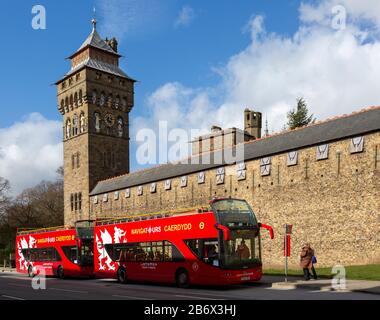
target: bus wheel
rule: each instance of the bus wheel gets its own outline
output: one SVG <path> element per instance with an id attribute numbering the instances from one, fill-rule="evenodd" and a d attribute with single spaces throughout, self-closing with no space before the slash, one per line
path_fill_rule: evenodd
<path id="1" fill-rule="evenodd" d="M 176 283 L 179 288 L 188 288 L 190 283 L 189 280 L 189 276 L 188 272 L 184 269 L 179 269 L 176 274 Z"/>
<path id="2" fill-rule="evenodd" d="M 64 279 L 64 270 L 62 266 L 59 266 L 57 269 L 57 274 L 58 278 L 63 279 Z"/>
<path id="3" fill-rule="evenodd" d="M 31 264 L 28 268 L 28 276 L 30 277 L 34 277 L 33 267 Z"/>
<path id="4" fill-rule="evenodd" d="M 119 283 L 123 283 L 123 284 L 127 283 L 127 277 L 126 270 L 123 268 L 119 268 L 117 274 L 117 278 Z"/>

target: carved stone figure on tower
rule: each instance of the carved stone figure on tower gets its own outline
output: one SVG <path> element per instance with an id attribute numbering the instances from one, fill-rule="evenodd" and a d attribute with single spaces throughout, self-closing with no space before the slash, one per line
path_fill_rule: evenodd
<path id="1" fill-rule="evenodd" d="M 66 127 L 66 139 L 69 139 L 71 135 L 71 123 L 70 118 L 67 122 Z"/>
<path id="2" fill-rule="evenodd" d="M 84 133 L 85 131 L 85 117 L 83 113 L 82 113 L 80 117 L 80 133 Z"/>
<path id="3" fill-rule="evenodd" d="M 100 132 L 100 115 L 99 113 L 95 113 L 95 128 L 97 132 Z"/>
<path id="4" fill-rule="evenodd" d="M 123 137 L 124 130 L 123 126 L 124 127 L 123 119 L 121 117 L 119 118 L 118 119 L 118 133 L 119 137 Z"/>

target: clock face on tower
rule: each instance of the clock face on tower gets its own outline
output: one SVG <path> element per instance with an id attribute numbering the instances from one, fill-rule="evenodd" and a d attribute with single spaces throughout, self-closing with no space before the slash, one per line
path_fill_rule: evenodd
<path id="1" fill-rule="evenodd" d="M 112 116 L 114 115 L 108 114 L 105 117 L 105 122 L 108 127 L 112 127 L 113 126 L 115 122 L 115 118 Z"/>

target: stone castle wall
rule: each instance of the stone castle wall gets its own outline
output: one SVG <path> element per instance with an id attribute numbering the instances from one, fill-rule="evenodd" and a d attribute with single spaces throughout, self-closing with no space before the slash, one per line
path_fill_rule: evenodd
<path id="1" fill-rule="evenodd" d="M 348 265 L 374 263 L 380 263 L 380 132 L 364 135 L 364 152 L 350 153 L 351 138 L 329 143 L 328 159 L 316 160 L 316 146 L 298 150 L 298 164 L 291 166 L 287 166 L 287 153 L 271 157 L 271 175 L 261 176 L 260 159 L 246 161 L 246 179 L 237 181 L 236 165 L 226 166 L 224 184 L 216 184 L 216 169 L 206 171 L 205 184 L 198 184 L 197 173 L 189 174 L 186 188 L 180 186 L 180 177 L 171 178 L 171 190 L 165 190 L 164 181 L 156 181 L 156 191 L 151 193 L 151 184 L 143 186 L 143 195 L 138 195 L 138 186 L 130 188 L 130 196 L 126 197 L 125 190 L 92 197 L 90 203 L 91 217 L 111 217 L 142 213 L 146 213 L 207 204 L 209 199 L 216 196 L 228 196 L 245 199 L 251 204 L 260 222 L 274 226 L 275 239 L 271 240 L 264 229 L 262 233 L 263 242 L 263 261 L 266 267 L 278 267 L 283 265 L 283 227 L 284 223 L 293 224 L 292 249 L 290 260 L 290 267 L 298 267 L 300 249 L 304 242 L 310 242 L 315 249 L 318 260 L 318 266 L 332 266 L 338 264 Z"/>

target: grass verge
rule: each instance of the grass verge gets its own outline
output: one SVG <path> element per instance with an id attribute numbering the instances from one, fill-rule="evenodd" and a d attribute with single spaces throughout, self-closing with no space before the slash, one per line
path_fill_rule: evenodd
<path id="1" fill-rule="evenodd" d="M 346 278 L 352 280 L 371 280 L 376 281 L 374 280 L 380 281 L 380 264 L 373 265 L 345 266 L 346 274 Z M 318 268 L 316 265 L 316 271 L 318 276 L 323 279 L 323 278 L 328 279 L 334 276 L 331 272 L 333 268 Z M 273 276 L 284 276 L 284 270 L 276 269 L 264 269 L 264 275 Z M 297 270 L 291 269 L 287 272 L 289 276 L 302 276 L 303 274 L 301 269 Z"/>

